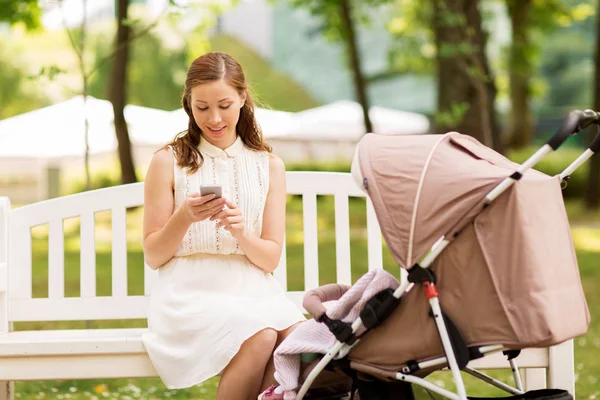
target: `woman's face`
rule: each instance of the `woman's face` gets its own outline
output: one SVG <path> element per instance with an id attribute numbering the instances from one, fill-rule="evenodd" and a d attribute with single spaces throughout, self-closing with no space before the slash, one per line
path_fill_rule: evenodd
<path id="1" fill-rule="evenodd" d="M 229 147 L 236 139 L 236 126 L 239 119 L 241 107 L 243 106 L 246 99 L 246 95 L 240 96 L 237 91 L 223 80 L 203 84 L 196 86 L 191 89 L 191 106 L 195 122 L 201 130 L 204 138 L 214 145 L 223 149 Z"/>

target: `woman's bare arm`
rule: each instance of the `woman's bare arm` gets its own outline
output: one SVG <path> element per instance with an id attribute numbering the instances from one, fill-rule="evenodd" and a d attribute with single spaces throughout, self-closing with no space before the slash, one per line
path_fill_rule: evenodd
<path id="1" fill-rule="evenodd" d="M 174 166 L 174 161 L 171 149 L 163 149 L 154 155 L 148 170 L 144 185 L 144 209 L 143 232 L 143 245 L 145 262 L 153 269 L 157 269 L 171 259 L 175 253 L 190 224 L 179 210 L 174 212 L 174 196 L 173 192 L 174 184 L 173 170 Z"/>

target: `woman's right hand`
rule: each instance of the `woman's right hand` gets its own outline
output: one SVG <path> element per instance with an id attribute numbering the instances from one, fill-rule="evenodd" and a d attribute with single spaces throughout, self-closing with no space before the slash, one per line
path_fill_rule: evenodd
<path id="1" fill-rule="evenodd" d="M 215 194 L 209 194 L 201 197 L 199 193 L 193 193 L 186 198 L 180 207 L 180 211 L 186 221 L 190 224 L 196 222 L 202 221 L 222 211 L 226 200 L 222 198 L 215 199 Z"/>

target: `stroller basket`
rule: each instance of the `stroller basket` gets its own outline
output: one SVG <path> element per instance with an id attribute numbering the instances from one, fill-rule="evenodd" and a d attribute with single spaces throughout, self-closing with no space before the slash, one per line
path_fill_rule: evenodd
<path id="1" fill-rule="evenodd" d="M 572 396 L 562 389 L 524 392 L 515 359 L 522 348 L 552 346 L 584 334 L 588 329 L 590 317 L 583 292 L 560 186 L 576 169 L 600 149 L 600 134 L 596 137 L 591 146 L 558 177 L 550 177 L 531 168 L 546 155 L 557 148 L 571 135 L 600 120 L 599 113 L 587 110 L 571 112 L 555 135 L 522 165 L 515 164 L 471 137 L 454 132 L 443 135 L 390 136 L 367 134 L 359 142 L 351 173 L 371 199 L 385 240 L 396 263 L 408 271 L 408 278 L 400 283 L 384 271 L 370 271 L 353 286 L 330 285 L 307 292 L 303 305 L 314 319 L 299 327 L 277 350 L 275 356 L 276 370 L 286 364 L 287 340 L 321 326 L 336 339 L 307 377 L 295 398 L 300 400 L 323 369 L 333 360 L 347 360 L 351 371 L 384 382 L 396 381 L 418 385 L 452 400 L 468 399 L 460 371 L 466 372 L 513 395 L 510 399 L 568 399 Z M 512 370 L 516 389 L 468 367 L 471 360 L 499 351 L 505 352 Z M 455 394 L 424 379 L 430 373 L 444 368 L 450 368 L 456 387 Z M 343 305 L 326 309 L 322 303 L 335 300 Z M 362 400 L 387 399 L 372 393 Z M 358 311 L 343 303 L 352 298 Z"/>

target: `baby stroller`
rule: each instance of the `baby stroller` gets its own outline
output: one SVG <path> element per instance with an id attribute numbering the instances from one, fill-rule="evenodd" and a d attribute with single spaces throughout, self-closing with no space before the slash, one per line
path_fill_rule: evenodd
<path id="1" fill-rule="evenodd" d="M 515 360 L 521 349 L 555 345 L 584 334 L 590 324 L 590 316 L 582 288 L 568 221 L 560 187 L 577 168 L 600 149 L 600 134 L 592 145 L 559 176 L 552 177 L 532 169 L 539 160 L 558 147 L 571 135 L 591 125 L 600 123 L 600 114 L 587 110 L 571 112 L 555 135 L 522 165 L 515 164 L 471 137 L 454 132 L 443 135 L 393 136 L 366 134 L 358 144 L 352 172 L 372 200 L 384 238 L 395 261 L 408 272 L 408 279 L 378 291 L 353 315 L 347 310 L 334 316 L 325 303 L 341 301 L 357 286 L 327 285 L 306 293 L 303 306 L 313 317 L 286 339 L 275 353 L 276 377 L 286 390 L 282 368 L 288 366 L 299 338 L 310 345 L 318 340 L 317 326 L 327 330 L 334 344 L 319 355 L 306 377 L 297 379 L 303 383 L 295 398 L 300 400 L 324 370 L 335 371 L 352 378 L 361 400 L 407 399 L 412 397 L 412 383 L 452 400 L 467 400 L 467 395 L 460 372 L 464 371 L 513 395 L 513 399 L 572 399 L 568 391 L 548 389 L 524 393 Z M 516 389 L 468 367 L 470 361 L 497 352 L 505 352 L 513 371 Z M 444 368 L 451 370 L 456 389 L 455 394 L 424 379 L 428 374 Z"/>

